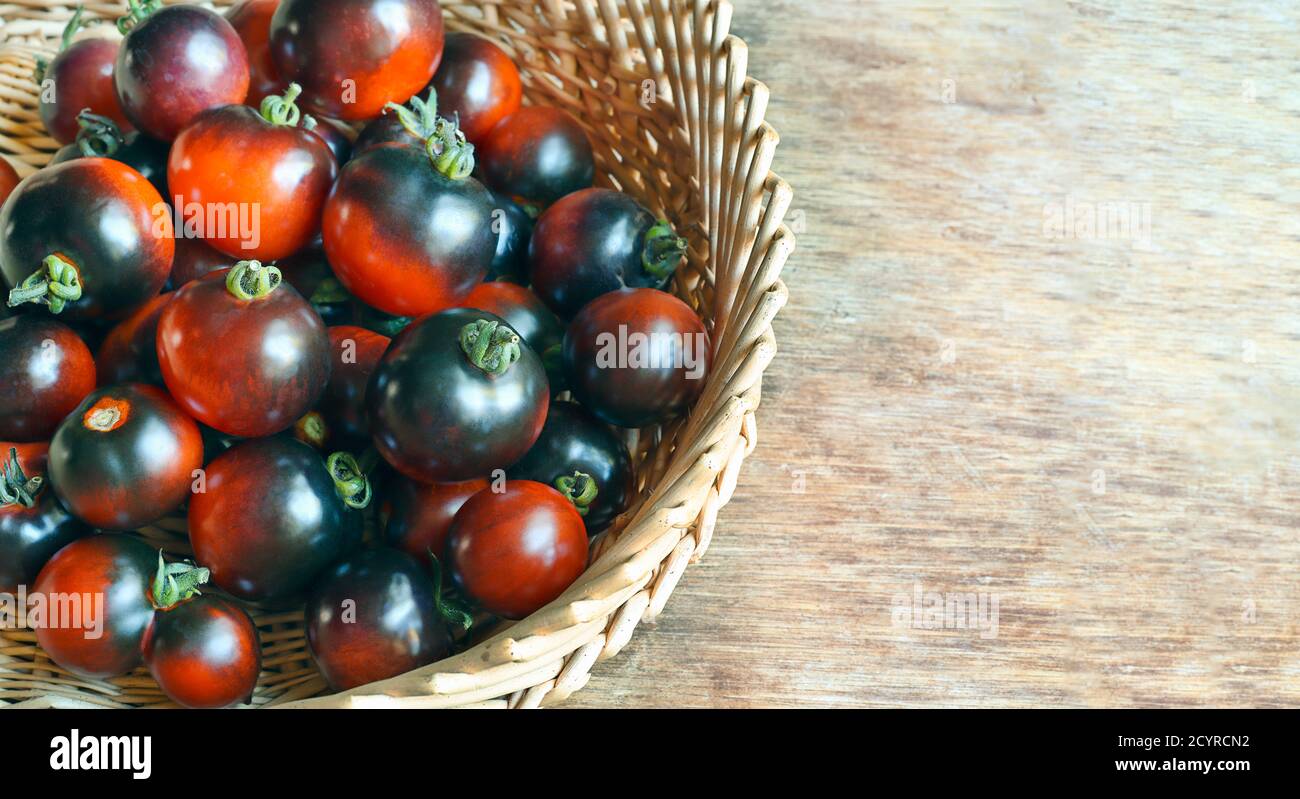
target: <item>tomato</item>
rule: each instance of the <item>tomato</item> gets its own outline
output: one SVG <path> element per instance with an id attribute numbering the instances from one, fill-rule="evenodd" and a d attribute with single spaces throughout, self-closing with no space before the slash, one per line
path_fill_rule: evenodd
<path id="1" fill-rule="evenodd" d="M 222 708 L 238 703 L 251 703 L 261 668 L 261 652 L 258 632 L 247 612 L 231 601 L 214 595 L 200 595 L 181 601 L 171 607 L 157 610 L 141 644 L 143 660 L 165 694 L 180 705 L 190 708 Z"/>
<path id="2" fill-rule="evenodd" d="M 485 183 L 494 190 L 519 199 L 543 207 L 568 194 L 591 186 L 594 176 L 594 162 L 590 141 L 578 122 L 564 110 L 543 106 L 527 106 L 520 109 L 497 124 L 482 143 L 481 159 Z"/>
<path id="3" fill-rule="evenodd" d="M 137 538 L 118 534 L 105 534 L 81 538 L 67 545 L 53 556 L 40 572 L 32 593 L 43 598 L 45 609 L 39 620 L 29 615 L 40 648 L 63 668 L 83 677 L 102 678 L 123 675 L 140 664 L 140 645 L 155 613 L 148 589 L 157 570 L 158 553 Z M 81 597 L 80 606 L 67 601 L 60 603 L 61 611 L 51 618 L 54 596 Z"/>
<path id="4" fill-rule="evenodd" d="M 197 560 L 211 570 L 213 582 L 233 595 L 247 600 L 277 602 L 296 596 L 310 585 L 324 568 L 361 541 L 362 519 L 356 509 L 369 503 L 369 485 L 348 455 L 327 461 L 307 445 L 288 437 L 278 436 L 241 442 L 213 460 L 206 468 L 206 485 L 191 498 L 188 518 L 190 538 Z"/>
<path id="5" fill-rule="evenodd" d="M 530 274 L 533 290 L 560 316 L 569 319 L 589 302 L 603 294 L 623 287 L 664 289 L 681 260 L 687 244 L 665 221 L 658 221 L 641 205 L 624 193 L 602 188 L 590 188 L 565 196 L 548 208 L 537 221 L 529 247 Z"/>
<path id="6" fill-rule="evenodd" d="M 271 19 L 279 5 L 279 0 L 243 0 L 226 10 L 225 17 L 242 41 L 247 56 L 250 78 L 246 101 L 250 105 L 258 106 L 266 96 L 284 93 L 287 83 L 280 78 L 271 55 L 269 37 Z"/>
<path id="7" fill-rule="evenodd" d="M 10 162 L 2 156 L 0 156 L 0 207 L 16 187 L 21 180 L 16 170 Z"/>
<path id="8" fill-rule="evenodd" d="M 11 287 L 9 303 L 30 302 L 48 305 L 50 312 L 62 312 L 75 319 L 100 318 L 131 309 L 158 293 L 168 276 L 174 253 L 171 218 L 160 194 L 139 172 L 113 159 L 83 158 L 45 168 L 23 181 L 0 210 L 0 268 Z"/>
<path id="9" fill-rule="evenodd" d="M 358 452 L 370 444 L 370 436 L 365 402 L 368 383 L 391 339 L 387 337 L 356 326 L 345 325 L 328 328 L 332 357 L 331 375 L 318 406 L 326 426 L 328 446 L 332 448 Z"/>
<path id="10" fill-rule="evenodd" d="M 246 260 L 229 269 L 215 271 L 180 288 L 159 319 L 157 344 L 160 366 L 166 386 L 182 407 L 202 423 L 232 435 L 251 437 L 269 435 L 289 428 L 316 403 L 326 384 L 330 372 L 329 343 L 325 325 L 307 301 L 290 286 L 282 285 L 279 270 Z"/>
<path id="11" fill-rule="evenodd" d="M 136 382 L 162 386 L 163 381 L 158 360 L 156 341 L 158 323 L 163 309 L 172 298 L 172 294 L 162 294 L 142 305 L 109 331 L 100 345 L 95 360 L 99 386 Z"/>
<path id="12" fill-rule="evenodd" d="M 424 147 L 426 141 L 437 132 L 437 94 L 430 93 L 426 100 L 414 95 L 405 105 L 392 104 L 384 108 L 382 113 L 363 128 L 354 145 L 353 156 L 360 155 L 381 145 L 394 143 L 420 147 Z"/>
<path id="13" fill-rule="evenodd" d="M 466 596 L 489 612 L 512 620 L 525 617 L 560 596 L 585 570 L 588 558 L 587 537 L 581 516 L 573 504 L 552 488 L 530 480 L 510 480 L 503 492 L 481 491 L 469 499 L 457 513 L 448 536 L 447 562 L 454 583 Z"/>
<path id="14" fill-rule="evenodd" d="M 109 117 L 122 127 L 129 124 L 122 112 L 115 93 L 113 75 L 119 42 L 106 38 L 86 38 L 76 41 L 71 39 L 81 25 L 83 9 L 79 7 L 64 30 L 61 51 L 46 65 L 38 61 L 37 83 L 42 85 L 38 108 L 42 122 L 52 138 L 63 144 L 71 143 L 78 134 L 77 116 L 84 108 L 95 114 Z"/>
<path id="15" fill-rule="evenodd" d="M 523 458 L 508 470 L 509 479 L 533 480 L 554 487 L 571 500 L 582 515 L 589 535 L 594 535 L 606 529 L 616 516 L 627 509 L 635 493 L 634 474 L 630 455 L 621 437 L 573 402 L 552 401 L 545 424 L 536 443 Z"/>
<path id="16" fill-rule="evenodd" d="M 243 103 L 249 90 L 250 76 L 247 54 L 236 30 L 217 12 L 189 4 L 161 8 L 151 0 L 128 0 L 130 9 L 119 25 L 130 25 L 118 53 L 114 75 L 117 96 L 124 114 L 139 130 L 157 139 L 172 141 L 201 111 L 218 106 Z"/>
<path id="17" fill-rule="evenodd" d="M 327 201 L 323 222 L 323 238 L 328 259 L 342 285 L 362 302 L 392 315 L 417 316 L 456 306 L 485 277 L 495 249 L 491 196 L 470 174 L 473 168 L 473 148 L 453 125 L 442 120 L 440 133 L 431 138 L 427 148 L 385 145 L 356 156 L 344 167 Z"/>
<path id="18" fill-rule="evenodd" d="M 654 289 L 624 289 L 604 294 L 583 308 L 568 326 L 563 345 L 563 369 L 574 396 L 600 420 L 622 427 L 640 427 L 665 420 L 686 410 L 702 391 L 712 355 L 703 323 L 691 308 L 674 296 Z"/>
<path id="19" fill-rule="evenodd" d="M 462 480 L 489 475 L 495 469 L 505 469 L 521 457 L 535 441 L 544 422 L 549 392 L 542 361 L 503 320 L 489 313 L 468 309 L 453 309 L 419 319 L 400 334 L 384 354 L 372 378 L 367 397 L 375 446 L 388 463 L 408 477 L 428 482 Z"/>
<path id="20" fill-rule="evenodd" d="M 480 142 L 499 121 L 518 110 L 522 99 L 522 83 L 518 69 L 508 55 L 488 39 L 466 33 L 451 33 L 446 36 L 443 58 L 431 85 L 437 91 L 442 115 L 448 117 L 456 115 L 467 138 L 473 142 Z"/>
<path id="21" fill-rule="evenodd" d="M 270 30 L 272 55 L 281 77 L 304 86 L 304 102 L 312 112 L 345 120 L 373 119 L 390 102 L 404 102 L 430 82 L 442 56 L 444 34 L 442 12 L 436 0 L 283 0 L 273 17 Z"/>
<path id="22" fill-rule="evenodd" d="M 390 496 L 391 508 L 384 533 L 386 543 L 411 555 L 428 564 L 431 557 L 441 558 L 444 553 L 447 534 L 456 513 L 469 498 L 490 485 L 486 478 L 444 483 L 421 483 L 399 476 L 391 483 Z"/>
<path id="23" fill-rule="evenodd" d="M 189 282 L 218 269 L 232 265 L 232 259 L 211 247 L 198 238 L 187 238 L 182 236 L 175 240 L 175 252 L 171 272 L 166 286 L 172 290 L 178 289 Z"/>
<path id="24" fill-rule="evenodd" d="M 294 102 L 299 90 L 295 84 L 281 97 L 267 97 L 260 113 L 244 105 L 229 105 L 202 113 L 175 139 L 168 162 L 168 184 L 178 203 L 183 201 L 186 235 L 193 226 L 209 245 L 233 257 L 271 261 L 290 255 L 307 245 L 317 233 L 325 200 L 339 168 L 325 140 L 298 125 L 301 115 Z M 212 207 L 252 208 L 246 225 L 241 210 L 241 222 L 232 230 L 204 230 Z"/>
<path id="25" fill-rule="evenodd" d="M 54 492 L 72 513 L 89 524 L 108 530 L 130 530 L 156 521 L 178 508 L 189 497 L 194 473 L 202 464 L 202 439 L 197 425 L 160 389 L 142 384 L 125 384 L 100 389 L 90 394 L 61 424 L 50 441 L 49 474 Z"/>
<path id="26" fill-rule="evenodd" d="M 439 660 L 450 651 L 450 638 L 438 611 L 438 601 L 432 581 L 418 561 L 399 551 L 382 548 L 360 552 L 326 570 L 310 594 L 305 611 L 307 640 L 317 666 L 333 690 L 344 690 L 399 675 Z"/>
<path id="27" fill-rule="evenodd" d="M 108 157 L 130 166 L 146 178 L 165 200 L 169 200 L 167 182 L 167 163 L 170 147 L 169 143 L 155 140 L 134 131 L 124 134 L 112 119 L 82 110 L 76 118 L 80 128 L 74 143 L 66 145 L 56 152 L 49 164 L 54 164 L 83 157 Z"/>
<path id="28" fill-rule="evenodd" d="M 25 314 L 0 321 L 0 439 L 35 441 L 48 439 L 58 425 L 94 388 L 96 377 L 95 363 L 88 348 L 71 328 L 44 315 Z"/>
<path id="29" fill-rule="evenodd" d="M 534 226 L 533 219 L 516 203 L 508 197 L 497 192 L 491 192 L 494 210 L 493 218 L 497 232 L 497 247 L 486 280 L 504 280 L 524 284 L 528 284 L 528 249 Z"/>
<path id="30" fill-rule="evenodd" d="M 55 497 L 45 476 L 48 445 L 43 443 L 27 444 L 0 441 L 0 514 L 0 593 L 15 593 L 19 585 L 30 585 L 46 562 L 64 546 L 90 532 L 89 528 L 69 513 Z"/>
<path id="31" fill-rule="evenodd" d="M 322 243 L 318 239 L 306 247 L 277 263 L 284 281 L 295 288 L 302 296 L 308 300 L 327 325 L 343 324 L 352 320 L 354 313 L 350 296 L 335 277 L 324 252 Z"/>

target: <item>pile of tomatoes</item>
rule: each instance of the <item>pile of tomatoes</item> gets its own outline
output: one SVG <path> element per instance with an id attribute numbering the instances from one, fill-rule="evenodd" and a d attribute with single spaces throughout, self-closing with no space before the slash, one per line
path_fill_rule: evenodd
<path id="1" fill-rule="evenodd" d="M 592 145 L 581 125 L 563 109 L 523 105 L 521 72 L 502 49 L 483 37 L 447 32 L 436 0 L 245 0 L 223 15 L 201 7 L 133 0 L 117 27 L 70 24 L 58 56 L 40 67 L 42 121 L 62 147 L 49 165 L 21 181 L 0 158 L 0 264 L 8 294 L 0 326 L 0 591 L 81 598 L 102 617 L 33 620 L 42 649 L 68 673 L 104 679 L 146 664 L 167 696 L 188 707 L 218 707 L 251 700 L 261 666 L 259 637 L 246 607 L 302 609 L 310 651 L 329 686 L 344 689 L 408 672 L 463 646 L 475 621 L 523 618 L 560 596 L 587 567 L 590 541 L 628 508 L 638 488 L 623 429 L 657 424 L 685 412 L 703 390 L 709 351 L 705 326 L 691 308 L 665 290 L 685 255 L 685 240 L 626 193 L 596 187 Z M 185 512 L 194 561 L 169 561 L 132 532 Z"/>

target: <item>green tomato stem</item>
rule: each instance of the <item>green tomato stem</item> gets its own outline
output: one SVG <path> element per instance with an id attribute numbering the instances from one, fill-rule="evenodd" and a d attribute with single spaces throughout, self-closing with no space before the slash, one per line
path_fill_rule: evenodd
<path id="1" fill-rule="evenodd" d="M 348 507 L 360 510 L 368 506 L 372 495 L 370 482 L 354 456 L 346 452 L 335 452 L 326 459 L 327 468 L 335 484 L 335 491 Z"/>
<path id="2" fill-rule="evenodd" d="M 660 279 L 666 279 L 677 269 L 687 248 L 687 241 L 682 237 L 677 235 L 667 221 L 662 220 L 648 229 L 643 239 L 642 264 L 646 272 Z"/>
<path id="3" fill-rule="evenodd" d="M 573 503 L 579 514 L 585 517 L 592 502 L 598 497 L 598 487 L 594 479 L 588 474 L 576 470 L 571 476 L 565 475 L 558 477 L 554 482 L 554 487 L 568 500 Z"/>
<path id="4" fill-rule="evenodd" d="M 196 566 L 193 562 L 185 561 L 167 564 L 160 548 L 158 559 L 158 566 L 152 586 L 151 599 L 156 609 L 165 610 L 200 594 L 199 586 L 207 583 L 210 577 L 209 569 Z"/>
<path id="5" fill-rule="evenodd" d="M 41 267 L 26 278 L 11 290 L 8 299 L 8 307 L 15 307 L 27 302 L 47 305 L 51 313 L 59 314 L 68 303 L 80 299 L 82 295 L 82 288 L 78 271 L 74 265 L 57 255 L 52 254 L 45 258 Z"/>
<path id="6" fill-rule="evenodd" d="M 472 364 L 486 373 L 495 376 L 503 376 L 522 355 L 521 342 L 519 336 L 507 326 L 491 320 L 477 320 L 464 326 L 460 331 L 459 340 L 462 350 Z"/>
<path id="7" fill-rule="evenodd" d="M 263 266 L 257 259 L 237 262 L 229 271 L 226 281 L 227 290 L 239 300 L 254 300 L 268 296 L 282 281 L 280 270 L 274 266 Z"/>

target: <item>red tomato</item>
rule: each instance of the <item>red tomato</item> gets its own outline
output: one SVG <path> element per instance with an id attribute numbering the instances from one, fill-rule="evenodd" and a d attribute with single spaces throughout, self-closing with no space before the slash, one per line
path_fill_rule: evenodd
<path id="1" fill-rule="evenodd" d="M 489 487 L 489 482 L 486 478 L 447 483 L 419 483 L 399 475 L 391 485 L 391 510 L 385 529 L 385 541 L 426 563 L 430 563 L 430 554 L 441 559 L 444 554 L 446 539 L 456 513 L 471 496 Z"/>
<path id="2" fill-rule="evenodd" d="M 572 503 L 552 488 L 529 480 L 510 480 L 501 494 L 487 489 L 472 496 L 456 514 L 447 541 L 447 560 L 455 584 L 471 599 L 491 613 L 511 619 L 523 618 L 557 598 L 580 576 L 587 564 L 587 536 L 582 517 Z"/>
<path id="3" fill-rule="evenodd" d="M 287 87 L 287 83 L 280 79 L 270 52 L 269 32 L 272 17 L 279 5 L 279 0 L 244 0 L 228 8 L 224 16 L 234 29 L 243 43 L 247 56 L 250 75 L 250 80 L 246 103 L 257 107 L 266 96 L 282 93 Z"/>
<path id="4" fill-rule="evenodd" d="M 451 33 L 446 36 L 443 58 L 431 85 L 436 90 L 440 114 L 449 118 L 458 114 L 460 126 L 469 140 L 475 142 L 482 140 L 500 120 L 519 109 L 522 98 L 522 83 L 517 67 L 501 48 L 487 39 L 467 33 Z"/>
<path id="5" fill-rule="evenodd" d="M 0 321 L 0 438 L 21 441 L 34 441 L 48 439 L 60 422 L 94 387 L 96 376 L 95 362 L 84 342 L 71 328 L 43 314 L 25 314 Z"/>
<path id="6" fill-rule="evenodd" d="M 0 156 L 0 206 L 2 206 L 9 195 L 18 184 L 20 182 L 20 178 L 16 170 L 10 162 L 2 156 Z"/>
<path id="7" fill-rule="evenodd" d="M 327 383 L 330 368 L 329 341 L 324 324 L 308 302 L 290 286 L 281 283 L 278 269 L 251 261 L 211 273 L 182 287 L 165 307 L 159 320 L 157 345 L 160 367 L 166 386 L 184 409 L 208 426 L 228 434 L 247 437 L 266 436 L 289 428 L 314 405 Z"/>
<path id="8" fill-rule="evenodd" d="M 261 667 L 261 653 L 258 632 L 247 612 L 229 600 L 213 595 L 201 595 L 180 602 L 171 608 L 159 608 L 142 642 L 143 660 L 166 695 L 180 705 L 191 708 L 219 708 L 251 701 Z"/>
<path id="9" fill-rule="evenodd" d="M 293 102 L 299 90 L 293 85 L 282 98 L 267 98 L 260 113 L 244 105 L 230 105 L 203 113 L 175 139 L 169 158 L 168 185 L 173 196 L 184 203 L 182 213 L 187 237 L 192 227 L 211 247 L 238 258 L 272 261 L 292 254 L 307 245 L 319 230 L 322 208 L 339 169 L 327 142 L 298 124 L 301 115 Z M 212 226 L 213 208 L 239 208 L 239 225 L 224 219 L 223 230 L 204 229 Z"/>

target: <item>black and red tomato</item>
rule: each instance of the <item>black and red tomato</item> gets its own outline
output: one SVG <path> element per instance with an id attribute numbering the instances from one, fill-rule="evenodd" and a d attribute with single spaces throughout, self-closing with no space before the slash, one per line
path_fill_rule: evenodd
<path id="1" fill-rule="evenodd" d="M 488 312 L 458 308 L 427 316 L 411 324 L 393 341 L 374 373 L 368 394 L 371 428 L 376 448 L 389 464 L 408 477 L 428 482 L 453 481 L 490 476 L 494 470 L 507 468 L 520 458 L 536 440 L 545 419 L 549 391 L 545 371 L 539 357 L 503 320 Z"/>
<path id="2" fill-rule="evenodd" d="M 340 453 L 327 459 L 305 444 L 284 435 L 241 442 L 207 464 L 204 486 L 191 497 L 188 514 L 189 535 L 197 560 L 211 570 L 213 583 L 235 596 L 254 601 L 279 602 L 301 594 L 323 569 L 361 541 L 363 520 L 357 510 L 370 502 L 370 486 L 351 457 Z"/>
<path id="3" fill-rule="evenodd" d="M 280 77 L 304 86 L 303 102 L 310 111 L 343 120 L 362 120 L 377 117 L 388 102 L 404 103 L 430 82 L 442 58 L 444 39 L 442 12 L 436 0 L 386 0 L 382 2 L 357 2 L 353 0 L 282 0 L 272 19 L 270 31 L 271 53 Z"/>
<path id="4" fill-rule="evenodd" d="M 192 5 L 160 6 L 159 0 L 128 0 L 129 9 L 118 25 L 126 30 L 113 71 L 118 101 L 125 116 L 136 128 L 153 138 L 170 141 L 202 111 L 218 106 L 243 103 L 249 90 L 249 65 L 243 43 L 229 22 L 214 11 Z"/>
<path id="5" fill-rule="evenodd" d="M 307 640 L 318 668 L 333 690 L 343 690 L 402 674 L 445 657 L 450 650 L 450 637 L 438 609 L 438 597 L 427 569 L 412 556 L 386 547 L 361 551 L 326 570 L 308 597 L 305 614 Z"/>
<path id="6" fill-rule="evenodd" d="M 600 419 L 616 426 L 632 428 L 658 423 L 684 412 L 703 390 L 711 359 L 710 343 L 702 321 L 690 307 L 671 294 L 648 288 L 616 290 L 602 295 L 584 307 L 570 323 L 563 344 L 563 366 L 567 383 L 575 398 Z"/>
<path id="7" fill-rule="evenodd" d="M 38 107 L 42 122 L 52 138 L 63 144 L 73 143 L 79 131 L 77 116 L 84 110 L 110 118 L 121 127 L 129 124 L 121 110 L 114 88 L 113 71 L 120 43 L 110 38 L 90 36 L 73 41 L 83 21 L 84 9 L 79 7 L 63 31 L 61 50 L 49 63 L 38 67 L 37 82 L 42 84 Z"/>
<path id="8" fill-rule="evenodd" d="M 368 382 L 390 342 L 388 337 L 357 326 L 343 325 L 329 328 L 332 365 L 329 381 L 317 407 L 325 424 L 326 442 L 329 448 L 356 451 L 364 449 L 370 442 L 369 424 L 365 399 Z"/>
<path id="9" fill-rule="evenodd" d="M 0 439 L 29 442 L 48 439 L 65 416 L 75 408 L 96 384 L 96 364 L 87 346 L 71 328 L 43 314 L 24 314 L 0 321 Z"/>
<path id="10" fill-rule="evenodd" d="M 158 356 L 165 385 L 181 406 L 199 421 L 225 433 L 246 437 L 269 435 L 289 428 L 314 405 L 327 383 L 330 369 L 329 342 L 325 326 L 310 304 L 291 287 L 282 283 L 278 269 L 245 260 L 232 268 L 215 271 L 182 287 L 164 309 L 158 323 Z"/>
<path id="11" fill-rule="evenodd" d="M 664 288 L 681 260 L 687 244 L 666 221 L 657 220 L 648 210 L 624 193 L 602 188 L 591 188 L 569 194 L 551 205 L 538 219 L 529 244 L 529 271 L 533 290 L 560 316 L 569 319 L 590 301 L 605 293 L 623 288 Z"/>
<path id="12" fill-rule="evenodd" d="M 142 659 L 164 692 L 175 702 L 188 708 L 220 708 L 242 703 L 250 703 L 261 669 L 261 652 L 259 635 L 249 614 L 233 601 L 214 595 L 207 594 L 192 596 L 158 608 L 141 642 Z"/>
<path id="13" fill-rule="evenodd" d="M 159 388 L 142 384 L 121 384 L 93 391 L 60 425 L 49 444 L 49 476 L 56 495 L 73 514 L 89 524 L 104 530 L 130 530 L 156 521 L 178 508 L 190 496 L 191 484 L 202 464 L 203 447 L 199 427 Z"/>
<path id="14" fill-rule="evenodd" d="M 521 201 L 542 208 L 568 194 L 591 186 L 594 176 L 594 161 L 590 140 L 578 122 L 564 110 L 547 106 L 526 106 L 500 121 L 481 143 L 481 162 L 485 182 L 491 189 Z"/>
<path id="15" fill-rule="evenodd" d="M 503 491 L 485 490 L 474 495 L 457 512 L 448 536 L 446 561 L 455 585 L 465 596 L 487 612 L 510 619 L 523 618 L 560 596 L 587 567 L 587 536 L 581 515 L 572 503 L 553 488 L 530 480 L 507 480 Z"/>
<path id="16" fill-rule="evenodd" d="M 388 497 L 389 513 L 384 533 L 386 543 L 427 563 L 433 558 L 441 559 L 444 555 L 446 540 L 452 521 L 462 505 L 473 495 L 489 487 L 490 483 L 486 477 L 456 482 L 434 483 L 421 483 L 399 475 L 392 481 Z"/>
<path id="17" fill-rule="evenodd" d="M 499 192 L 491 191 L 493 202 L 493 218 L 497 239 L 496 249 L 486 280 L 503 280 L 524 284 L 528 284 L 528 249 L 534 226 L 533 218 L 513 200 Z"/>
<path id="18" fill-rule="evenodd" d="M 451 33 L 446 36 L 443 58 L 430 86 L 436 90 L 441 114 L 447 117 L 456 117 L 470 142 L 481 142 L 497 123 L 520 108 L 522 97 L 522 83 L 518 69 L 501 48 L 487 39 L 467 33 Z"/>
<path id="19" fill-rule="evenodd" d="M 48 445 L 44 443 L 20 443 L 0 441 L 0 593 L 15 593 L 20 585 L 30 586 L 46 562 L 64 546 L 90 532 L 90 528 L 70 514 L 56 498 L 45 475 Z"/>
<path id="20" fill-rule="evenodd" d="M 158 191 L 137 170 L 109 158 L 81 158 L 41 169 L 18 185 L 0 211 L 0 267 L 10 287 L 9 304 L 31 302 L 46 305 L 50 311 L 76 319 L 112 317 L 136 306 L 159 292 L 170 272 L 174 251 L 171 217 Z"/>

